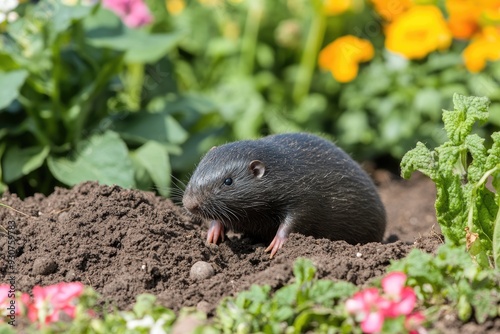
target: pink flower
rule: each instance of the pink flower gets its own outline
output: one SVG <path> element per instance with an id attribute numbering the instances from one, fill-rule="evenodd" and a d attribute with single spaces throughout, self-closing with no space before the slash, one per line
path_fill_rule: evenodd
<path id="1" fill-rule="evenodd" d="M 346 303 L 346 308 L 349 313 L 356 314 L 356 319 L 361 322 L 361 329 L 366 333 L 376 333 L 380 331 L 383 325 L 384 319 L 384 315 L 379 306 L 381 299 L 376 288 L 371 288 L 364 290 L 357 293 L 350 299 Z"/>
<path id="2" fill-rule="evenodd" d="M 148 8 L 145 3 L 141 0 L 102 0 L 103 6 L 111 10 L 117 14 L 127 26 L 134 28 L 143 26 L 152 22 L 153 18 Z"/>
<path id="3" fill-rule="evenodd" d="M 400 315 L 409 315 L 414 309 L 416 302 L 416 295 L 411 287 L 405 287 L 406 275 L 401 272 L 392 272 L 382 279 L 382 287 L 388 299 L 384 306 L 384 312 L 387 317 L 396 317 Z"/>
<path id="4" fill-rule="evenodd" d="M 73 319 L 76 311 L 75 300 L 82 294 L 84 286 L 80 282 L 68 283 L 63 283 L 65 282 L 45 287 L 37 286 L 33 287 L 33 303 L 28 304 L 28 318 L 32 321 L 40 320 L 43 323 L 49 323 L 58 321 L 61 312 L 65 313 Z"/>
<path id="5" fill-rule="evenodd" d="M 0 316 L 21 315 L 23 314 L 24 307 L 23 303 L 27 297 L 29 301 L 29 296 L 26 294 L 22 294 L 20 300 L 18 292 L 16 295 L 15 289 L 11 289 L 11 284 L 4 284 L 0 286 L 0 306 L 1 310 L 0 312 Z M 15 313 L 11 314 L 11 312 L 12 311 Z M 11 302 L 14 301 L 14 304 Z"/>
<path id="6" fill-rule="evenodd" d="M 409 334 L 416 334 L 421 333 L 426 331 L 422 329 L 421 324 L 424 322 L 425 318 L 423 314 L 419 312 L 415 312 L 415 313 L 408 315 L 405 320 L 405 327 L 409 332 Z"/>
<path id="7" fill-rule="evenodd" d="M 361 323 L 361 329 L 366 333 L 376 333 L 381 331 L 384 323 L 387 319 L 393 319 L 401 316 L 405 316 L 405 326 L 414 334 L 423 329 L 420 326 L 425 317 L 419 312 L 412 313 L 416 303 L 416 295 L 411 287 L 405 287 L 406 279 L 406 275 L 401 272 L 392 272 L 382 279 L 383 295 L 379 294 L 378 288 L 371 288 L 358 292 L 351 298 L 346 301 L 346 310 L 350 313 L 355 315 L 357 321 Z"/>

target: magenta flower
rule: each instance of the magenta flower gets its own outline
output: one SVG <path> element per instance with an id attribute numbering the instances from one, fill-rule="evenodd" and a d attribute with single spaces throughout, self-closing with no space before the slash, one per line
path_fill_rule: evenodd
<path id="1" fill-rule="evenodd" d="M 82 294 L 84 286 L 81 282 L 67 283 L 62 282 L 54 285 L 44 287 L 36 286 L 33 289 L 33 302 L 28 305 L 28 318 L 32 321 L 40 320 L 40 322 L 45 324 L 58 321 L 61 313 L 64 313 L 73 318 L 75 317 L 76 309 L 76 299 Z"/>
<path id="2" fill-rule="evenodd" d="M 134 28 L 143 26 L 148 24 L 152 22 L 153 18 L 148 8 L 145 3 L 141 0 L 102 0 L 103 6 L 109 9 L 117 14 L 127 26 Z"/>

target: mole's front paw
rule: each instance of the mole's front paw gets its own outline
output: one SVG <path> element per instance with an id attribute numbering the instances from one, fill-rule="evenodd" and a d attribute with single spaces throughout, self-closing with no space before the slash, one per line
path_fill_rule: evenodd
<path id="1" fill-rule="evenodd" d="M 218 220 L 211 220 L 210 225 L 207 236 L 207 243 L 212 243 L 217 244 L 220 236 L 221 241 L 224 241 L 224 227 L 222 223 Z"/>
<path id="2" fill-rule="evenodd" d="M 289 229 L 288 225 L 282 223 L 279 227 L 277 232 L 275 236 L 270 245 L 266 248 L 265 252 L 267 252 L 271 251 L 270 258 L 271 258 L 276 254 L 278 250 L 282 248 L 289 234 Z"/>

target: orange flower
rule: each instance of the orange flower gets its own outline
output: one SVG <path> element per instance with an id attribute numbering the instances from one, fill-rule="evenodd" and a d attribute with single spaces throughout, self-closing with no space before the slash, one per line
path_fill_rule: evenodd
<path id="1" fill-rule="evenodd" d="M 371 0 L 378 14 L 384 18 L 384 20 L 391 22 L 392 21 L 405 12 L 413 5 L 413 0 Z"/>
<path id="2" fill-rule="evenodd" d="M 434 6 L 417 6 L 410 9 L 399 17 L 387 27 L 385 44 L 387 49 L 393 52 L 398 53 L 409 59 L 420 59 L 437 49 L 441 50 L 449 47 L 452 40 L 452 35 L 439 9 Z"/>
<path id="3" fill-rule="evenodd" d="M 358 63 L 368 61 L 372 59 L 374 55 L 374 49 L 372 45 L 368 40 L 360 39 L 351 35 L 347 35 L 339 38 L 329 44 L 320 52 L 318 61 L 319 67 L 330 71 L 335 79 L 340 82 L 348 82 L 353 80 L 357 75 L 359 67 Z"/>
<path id="4" fill-rule="evenodd" d="M 500 19 L 500 0 L 446 0 L 446 7 L 449 18 L 449 27 L 454 37 L 462 39 L 469 39 L 479 30 L 481 25 L 498 24 Z"/>
<path id="5" fill-rule="evenodd" d="M 480 72 L 486 65 L 486 61 L 495 61 L 500 60 L 500 29 L 492 26 L 488 26 L 483 29 L 483 33 L 475 40 L 470 43 L 463 52 L 463 56 L 466 68 L 471 72 Z"/>
<path id="6" fill-rule="evenodd" d="M 446 3 L 446 7 L 449 17 L 449 27 L 454 37 L 462 39 L 468 39 L 479 29 L 478 21 L 481 14 L 481 8 L 476 1 L 464 0 L 448 0 Z"/>
<path id="7" fill-rule="evenodd" d="M 337 15 L 342 13 L 346 11 L 350 8 L 351 8 L 353 4 L 353 0 L 324 0 L 324 13 L 327 15 Z"/>

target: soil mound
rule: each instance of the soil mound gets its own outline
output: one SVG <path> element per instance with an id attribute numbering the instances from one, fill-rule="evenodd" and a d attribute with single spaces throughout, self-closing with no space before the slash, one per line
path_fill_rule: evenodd
<path id="1" fill-rule="evenodd" d="M 432 252 L 441 243 L 434 213 L 435 188 L 429 180 L 417 174 L 411 181 L 384 179 L 379 189 L 388 215 L 388 224 L 384 243 L 371 243 L 364 245 L 350 245 L 342 241 L 333 241 L 292 234 L 284 246 L 272 260 L 264 250 L 267 245 L 257 243 L 243 236 L 231 235 L 220 245 L 209 245 L 204 242 L 208 227 L 184 214 L 184 210 L 167 199 L 156 196 L 152 193 L 86 182 L 69 189 L 58 188 L 48 197 L 37 195 L 21 200 L 14 194 L 5 194 L 0 201 L 16 210 L 0 207 L 0 224 L 5 227 L 16 225 L 16 287 L 21 291 L 31 291 L 34 285 L 48 285 L 63 281 L 80 281 L 96 289 L 103 297 L 103 302 L 110 302 L 120 308 L 127 308 L 135 302 L 135 296 L 141 293 L 154 293 L 165 306 L 178 310 L 184 306 L 195 306 L 210 314 L 222 298 L 247 288 L 254 284 L 268 284 L 277 289 L 291 280 L 293 264 L 297 257 L 311 258 L 318 269 L 318 278 L 342 279 L 361 285 L 374 277 L 382 275 L 390 261 L 405 257 L 412 248 L 417 247 Z M 500 321 L 490 321 L 480 326 L 472 322 L 464 325 L 456 318 L 445 317 L 433 325 L 442 333 L 487 333 L 500 329 Z M 203 278 L 190 275 L 193 265 L 200 261 L 208 262 L 214 271 Z M 7 271 L 6 256 L 0 258 L 0 276 L 5 283 Z M 7 238 L 0 238 L 0 246 L 3 255 L 8 253 Z"/>

